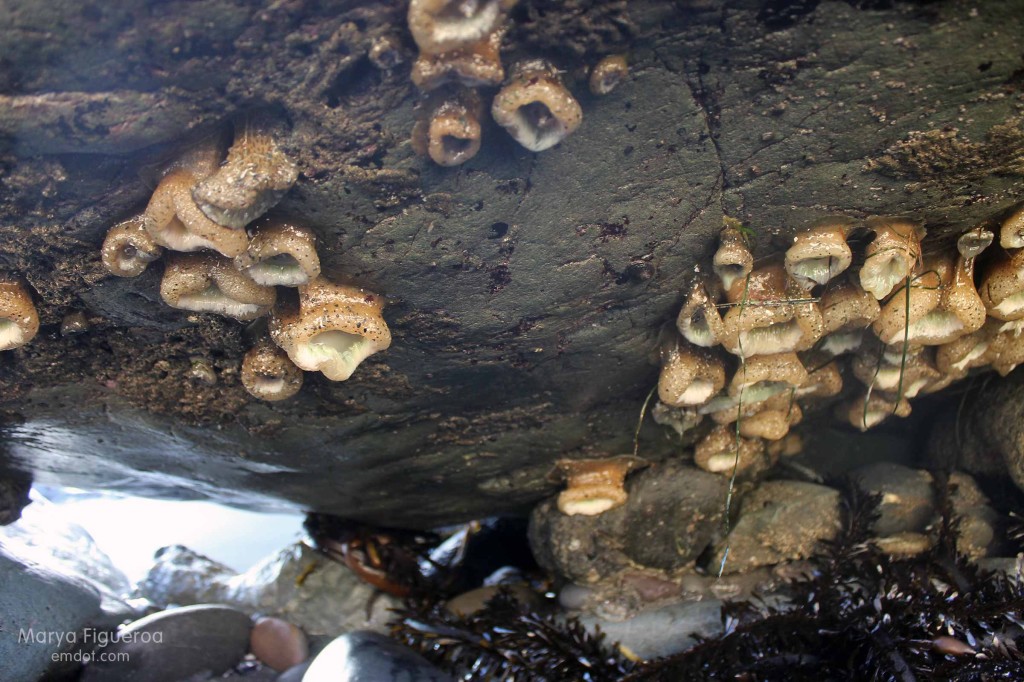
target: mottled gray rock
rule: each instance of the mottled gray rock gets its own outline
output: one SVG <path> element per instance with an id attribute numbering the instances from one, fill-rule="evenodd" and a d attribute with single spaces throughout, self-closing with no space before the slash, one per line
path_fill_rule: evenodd
<path id="1" fill-rule="evenodd" d="M 695 468 L 674 463 L 653 466 L 630 477 L 626 486 L 629 496 L 625 505 L 596 516 L 567 516 L 558 511 L 553 499 L 538 505 L 531 516 L 529 535 L 535 557 L 543 567 L 572 581 L 583 583 L 598 582 L 634 565 L 667 570 L 677 569 L 692 563 L 713 540 L 721 526 L 727 479 Z"/>
<path id="2" fill-rule="evenodd" d="M 1024 372 L 1017 370 L 1004 379 L 986 381 L 966 400 L 937 420 L 929 440 L 929 452 L 932 458 L 950 469 L 960 468 L 976 476 L 992 479 L 1009 478 L 1019 488 L 1024 489 Z"/>
<path id="3" fill-rule="evenodd" d="M 23 549 L 0 537 L 0 644 L 0 659 L 5 677 L 14 680 L 36 680 L 48 669 L 56 669 L 68 674 L 80 665 L 81 657 L 65 666 L 55 665 L 51 657 L 55 654 L 74 655 L 90 628 L 104 619 L 101 607 L 101 597 L 96 588 L 80 577 L 65 573 L 54 567 L 42 557 L 27 558 Z"/>
<path id="4" fill-rule="evenodd" d="M 590 630 L 597 628 L 606 636 L 605 643 L 614 644 L 644 660 L 674 654 L 692 647 L 697 641 L 696 637 L 714 637 L 723 634 L 724 625 L 721 613 L 722 602 L 717 599 L 710 598 L 697 601 L 684 601 L 654 609 L 645 610 L 624 621 L 609 620 L 595 615 L 583 615 L 580 619 L 582 624 Z"/>
<path id="5" fill-rule="evenodd" d="M 309 634 L 335 635 L 355 629 L 385 630 L 391 614 L 388 610 L 399 604 L 392 596 L 376 593 L 374 588 L 358 578 L 346 567 L 319 554 L 300 541 L 269 557 L 242 574 L 234 574 L 208 559 L 189 550 L 176 548 L 159 555 L 157 562 L 139 586 L 140 595 L 158 604 L 191 604 L 210 601 L 231 605 L 249 613 L 278 617 L 296 625 Z M 208 580 L 196 580 L 189 567 L 194 565 L 199 576 L 208 576 Z"/>
<path id="6" fill-rule="evenodd" d="M 378 633 L 365 631 L 354 631 L 338 637 L 315 657 L 303 677 L 303 682 L 376 682 L 386 680 L 397 682 L 452 682 L 453 678 L 439 670 L 416 653 Z"/>
<path id="7" fill-rule="evenodd" d="M 841 523 L 838 491 L 821 485 L 797 481 L 779 480 L 764 482 L 743 500 L 738 520 L 727 538 L 720 543 L 712 560 L 711 566 L 720 566 L 727 549 L 728 556 L 724 569 L 724 573 L 740 573 L 755 568 L 811 556 L 818 548 L 818 541 L 835 538 Z"/>
<path id="8" fill-rule="evenodd" d="M 161 611 L 131 623 L 120 631 L 116 640 L 96 649 L 97 658 L 87 665 L 81 678 L 83 682 L 117 682 L 143 679 L 155 682 L 177 682 L 191 676 L 205 674 L 219 675 L 239 663 L 247 651 L 252 622 L 247 614 L 227 606 L 204 604 Z"/>
<path id="9" fill-rule="evenodd" d="M 931 521 L 935 512 L 935 494 L 933 477 L 929 472 L 891 463 L 878 463 L 854 470 L 851 474 L 861 489 L 866 493 L 879 496 L 878 517 L 872 530 L 881 537 L 903 532 L 922 532 Z"/>
<path id="10" fill-rule="evenodd" d="M 527 508 L 552 492 L 543 480 L 555 458 L 590 448 L 628 452 L 641 405 L 657 374 L 645 361 L 661 326 L 673 318 L 694 265 L 706 262 L 725 215 L 751 226 L 760 254 L 779 252 L 795 230 L 825 215 L 913 214 L 937 236 L 975 225 L 1024 197 L 1021 181 L 1018 36 L 1024 32 L 1020 0 L 971 7 L 956 0 L 895 4 L 888 9 L 824 0 L 772 22 L 759 1 L 690 4 L 637 0 L 594 14 L 590 0 L 543 1 L 544 23 L 512 26 L 503 52 L 508 61 L 545 53 L 571 76 L 610 51 L 631 52 L 631 76 L 606 98 L 592 97 L 570 77 L 585 113 L 582 127 L 554 150 L 529 154 L 491 125 L 481 153 L 462 168 L 440 168 L 414 156 L 408 142 L 417 94 L 409 81 L 409 63 L 381 72 L 366 56 L 381 34 L 395 35 L 408 55 L 416 49 L 403 27 L 406 4 L 397 0 L 342 4 L 169 0 L 156 12 L 143 0 L 88 5 L 64 0 L 42 0 L 1 7 L 0 138 L 0 267 L 26 278 L 35 293 L 44 329 L 29 346 L 4 354 L 0 377 L 11 455 L 23 468 L 76 485 L 267 506 L 267 498 L 376 523 L 425 526 Z M 280 142 L 302 173 L 277 210 L 317 232 L 325 274 L 386 294 L 394 345 L 340 385 L 310 374 L 299 397 L 271 406 L 247 396 L 238 380 L 238 365 L 247 345 L 242 324 L 168 309 L 159 302 L 159 264 L 137 281 L 115 280 L 101 271 L 97 253 L 107 228 L 146 206 L 158 165 L 188 145 L 243 118 L 260 102 L 292 127 Z M 676 444 L 650 425 L 642 433 L 641 454 L 653 461 L 677 455 Z M 62 338 L 56 327 L 68 312 L 84 312 L 91 323 L 87 332 Z M 209 363 L 219 379 L 212 387 L 188 379 L 193 355 Z"/>
<path id="11" fill-rule="evenodd" d="M 103 608 L 107 615 L 106 623 L 111 626 L 140 615 L 137 605 L 129 604 L 128 597 L 131 587 L 129 579 L 100 548 L 84 528 L 68 520 L 68 515 L 60 506 L 52 504 L 39 493 L 34 490 L 31 505 L 25 509 L 19 521 L 0 529 L 0 540 L 19 555 L 57 569 L 91 584 L 101 595 Z"/>
<path id="12" fill-rule="evenodd" d="M 222 583 L 238 573 L 224 565 L 181 545 L 173 545 L 158 549 L 154 555 L 154 563 L 145 576 L 136 586 L 136 593 L 159 605 L 210 603 L 220 601 Z"/>
<path id="13" fill-rule="evenodd" d="M 976 560 L 998 551 L 1002 545 L 1000 532 L 1001 528 L 999 513 L 989 505 L 989 500 L 970 476 L 961 472 L 953 472 L 949 477 L 951 507 L 953 513 L 959 520 L 957 542 L 958 551 Z"/>
<path id="14" fill-rule="evenodd" d="M 11 471 L 0 468 L 0 527 L 14 522 L 20 518 L 22 510 L 30 503 L 29 492 L 31 488 L 31 477 L 20 472 Z"/>

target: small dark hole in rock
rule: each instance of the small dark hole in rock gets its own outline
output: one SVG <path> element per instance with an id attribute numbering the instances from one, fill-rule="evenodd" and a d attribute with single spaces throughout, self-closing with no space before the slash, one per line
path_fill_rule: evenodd
<path id="1" fill-rule="evenodd" d="M 487 237 L 493 239 L 503 237 L 507 232 L 509 228 L 508 224 L 504 222 L 494 222 L 490 228 L 491 232 Z"/>

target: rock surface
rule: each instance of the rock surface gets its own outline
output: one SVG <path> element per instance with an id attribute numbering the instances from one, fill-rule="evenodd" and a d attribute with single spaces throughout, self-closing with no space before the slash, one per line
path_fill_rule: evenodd
<path id="1" fill-rule="evenodd" d="M 154 682 L 176 682 L 194 675 L 209 674 L 218 675 L 239 663 L 247 651 L 252 621 L 246 613 L 225 606 L 205 604 L 172 609 L 156 613 L 131 623 L 120 631 L 116 640 L 96 649 L 97 658 L 87 665 L 82 675 L 82 682 L 117 682 L 144 679 Z"/>
<path id="2" fill-rule="evenodd" d="M 833 539 L 840 528 L 839 492 L 826 486 L 796 481 L 779 480 L 765 482 L 743 500 L 738 520 L 729 535 L 718 547 L 711 565 L 720 566 L 728 549 L 728 556 L 724 566 L 724 573 L 741 573 L 751 569 L 809 557 L 818 549 L 818 541 Z"/>
<path id="3" fill-rule="evenodd" d="M 74 654 L 85 635 L 85 629 L 103 621 L 100 593 L 94 587 L 79 577 L 66 574 L 54 568 L 21 556 L 16 548 L 11 547 L 9 541 L 0 538 L 0 657 L 5 677 L 14 680 L 37 680 L 49 669 L 61 670 L 68 675 L 81 665 L 72 661 L 69 666 L 54 665 L 51 655 L 61 653 Z M 77 640 L 69 643 L 69 637 Z"/>
<path id="4" fill-rule="evenodd" d="M 436 668 L 416 653 L 376 632 L 354 631 L 338 637 L 316 656 L 302 678 L 303 682 L 376 682 L 380 680 L 393 680 L 397 682 L 454 682 L 452 677 Z"/>
<path id="5" fill-rule="evenodd" d="M 218 569 L 215 562 L 184 548 L 176 548 L 163 552 L 139 586 L 139 594 L 157 604 L 192 604 L 210 601 L 231 605 L 248 613 L 279 617 L 299 627 L 308 634 L 333 636 L 355 629 L 384 630 L 391 615 L 389 609 L 399 605 L 390 595 L 376 593 L 373 587 L 360 580 L 346 567 L 322 556 L 302 543 L 295 543 L 241 574 Z M 201 575 L 209 577 L 207 581 L 197 580 L 193 568 Z"/>
<path id="6" fill-rule="evenodd" d="M 415 157 L 408 143 L 416 97 L 408 77 L 414 47 L 404 24 L 405 2 L 187 2 L 91 4 L 48 0 L 2 6 L 0 42 L 0 269 L 24 277 L 34 292 L 43 327 L 31 345 L 1 354 L 4 437 L 10 462 L 43 480 L 269 508 L 273 501 L 383 524 L 423 526 L 524 509 L 553 491 L 544 477 L 557 457 L 594 448 L 628 452 L 641 405 L 657 374 L 646 361 L 661 326 L 674 317 L 693 266 L 706 260 L 726 215 L 752 227 L 761 254 L 780 250 L 795 229 L 826 215 L 913 214 L 939 235 L 974 225 L 1024 198 L 1019 37 L 1024 31 L 1021 0 L 972 6 L 955 0 L 921 3 L 802 2 L 794 9 L 753 0 L 726 3 L 586 0 L 523 0 L 514 12 L 503 59 L 550 55 L 566 71 L 585 112 L 582 127 L 557 148 L 531 155 L 487 121 L 481 154 L 461 168 L 444 169 Z M 280 142 L 302 173 L 277 210 L 317 231 L 325 275 L 386 294 L 394 345 L 340 385 L 311 374 L 296 399 L 264 404 L 244 393 L 237 370 L 249 342 L 244 326 L 214 316 L 173 311 L 158 299 L 159 265 L 129 281 L 105 275 L 97 253 L 107 228 L 144 208 L 159 164 L 196 141 L 257 110 L 290 125 Z M 630 51 L 630 77 L 605 98 L 588 95 L 579 73 L 606 53 Z M 366 57 L 375 37 L 396 35 L 405 64 L 382 71 Z M 642 431 L 641 456 L 656 460 L 676 454 L 677 446 L 650 424 Z M 79 334 L 60 335 L 63 316 L 83 312 L 88 327 Z M 217 381 L 196 381 L 190 370 L 198 357 Z"/>
<path id="7" fill-rule="evenodd" d="M 624 505 L 595 516 L 562 514 L 551 499 L 534 508 L 529 531 L 532 550 L 539 564 L 551 572 L 580 583 L 594 583 L 635 565 L 666 570 L 678 569 L 692 563 L 713 541 L 721 526 L 727 479 L 690 466 L 667 463 L 638 472 L 627 481 L 628 499 Z"/>

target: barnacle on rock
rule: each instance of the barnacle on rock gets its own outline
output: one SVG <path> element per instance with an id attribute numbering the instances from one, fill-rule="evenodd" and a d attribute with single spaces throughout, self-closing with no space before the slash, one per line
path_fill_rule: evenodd
<path id="1" fill-rule="evenodd" d="M 172 307 L 199 312 L 211 312 L 241 320 L 253 320 L 267 313 L 275 302 L 276 292 L 274 288 L 257 284 L 247 276 L 236 269 L 232 261 L 210 253 L 195 254 L 173 254 L 168 257 L 160 289 L 163 300 Z"/>
<path id="2" fill-rule="evenodd" d="M 235 266 L 258 284 L 269 286 L 279 285 L 292 287 L 306 284 L 320 275 L 320 263 L 316 248 L 316 237 L 311 230 L 288 221 L 272 219 L 261 222 L 255 227 L 246 252 L 235 258 Z"/>
<path id="3" fill-rule="evenodd" d="M 264 125 L 260 123 L 246 123 L 236 137 L 228 153 L 226 162 L 215 173 L 199 182 L 192 190 L 192 196 L 196 204 L 206 216 L 218 224 L 239 230 L 275 205 L 294 184 L 298 176 L 298 168 L 279 147 Z"/>
<path id="4" fill-rule="evenodd" d="M 410 77 L 412 81 L 420 90 L 428 92 L 450 83 L 459 84 L 469 87 L 490 86 L 497 86 L 505 79 L 505 72 L 500 56 L 500 50 L 503 33 L 499 28 L 475 43 L 460 48 L 438 53 L 421 53 L 413 65 Z"/>
<path id="5" fill-rule="evenodd" d="M 852 252 L 846 241 L 850 223 L 843 220 L 831 220 L 797 233 L 793 240 L 793 244 L 785 253 L 785 268 L 796 283 L 805 290 L 809 291 L 818 285 L 824 285 L 848 268 L 852 261 Z"/>
<path id="6" fill-rule="evenodd" d="M 514 6 L 517 0 L 410 0 L 407 17 L 409 29 L 420 50 L 426 53 L 437 53 L 458 49 L 479 42 L 494 32 L 502 24 L 506 12 Z"/>
<path id="7" fill-rule="evenodd" d="M 5 278 L 0 278 L 0 351 L 10 350 L 21 346 L 27 343 L 37 334 L 40 322 L 35 306 L 29 293 L 21 283 L 13 279 Z"/>
<path id="8" fill-rule="evenodd" d="M 244 355 L 241 370 L 241 382 L 248 392 L 255 397 L 267 401 L 278 401 L 293 397 L 300 389 L 303 382 L 303 372 L 293 364 L 284 351 L 273 344 L 269 339 L 263 338 Z"/>
<path id="9" fill-rule="evenodd" d="M 492 106 L 492 116 L 496 123 L 505 128 L 514 139 L 527 149 L 537 152 L 545 150 L 559 143 L 579 127 L 583 117 L 581 106 L 562 83 L 553 67 L 542 60 L 531 60 L 517 65 L 513 70 L 512 76 L 495 97 Z"/>
<path id="10" fill-rule="evenodd" d="M 628 495 L 624 486 L 626 477 L 629 472 L 641 465 L 643 461 L 629 455 L 603 459 L 557 460 L 556 465 L 566 480 L 568 486 L 558 495 L 557 506 L 560 512 L 567 515 L 597 515 L 620 506 L 626 502 Z"/>
<path id="11" fill-rule="evenodd" d="M 605 95 L 611 92 L 628 77 L 629 70 L 626 56 L 621 53 L 604 57 L 595 65 L 591 71 L 589 79 L 589 88 L 591 93 L 595 95 Z"/>
<path id="12" fill-rule="evenodd" d="M 274 342 L 283 349 L 298 367 L 307 371 L 321 371 L 329 380 L 346 381 L 362 361 L 374 353 L 387 349 L 391 343 L 391 335 L 382 315 L 384 301 L 380 296 L 357 287 L 332 283 L 320 277 L 305 285 L 300 286 L 297 306 L 289 304 L 281 305 L 274 309 L 270 322 L 270 334 Z"/>
<path id="13" fill-rule="evenodd" d="M 924 230 L 919 224 L 909 221 L 896 219 L 876 218 L 868 221 L 868 226 L 874 233 L 874 238 L 864 251 L 866 257 L 859 274 L 861 287 L 872 294 L 878 300 L 882 300 L 898 285 L 902 283 L 913 273 L 921 253 L 920 242 L 926 234 Z"/>
<path id="14" fill-rule="evenodd" d="M 144 226 L 143 216 L 139 215 L 116 225 L 109 230 L 101 248 L 101 259 L 106 269 L 112 274 L 122 277 L 134 277 L 140 275 L 150 263 L 161 256 L 163 249 L 156 244 Z"/>
<path id="15" fill-rule="evenodd" d="M 421 110 L 421 114 L 412 131 L 412 145 L 415 152 L 422 156 L 428 155 L 437 164 L 448 167 L 462 164 L 475 156 L 481 145 L 481 119 L 483 112 L 483 106 L 476 92 L 467 88 L 447 88 L 431 93 Z"/>

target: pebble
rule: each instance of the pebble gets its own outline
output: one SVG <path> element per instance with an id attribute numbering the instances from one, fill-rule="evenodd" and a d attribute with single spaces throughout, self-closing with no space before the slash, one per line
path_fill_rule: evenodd
<path id="1" fill-rule="evenodd" d="M 265 617 L 257 620 L 250 634 L 250 651 L 267 666 L 278 671 L 283 671 L 304 662 L 309 657 L 309 643 L 304 633 L 296 626 L 284 620 L 271 617 Z"/>
<path id="2" fill-rule="evenodd" d="M 86 666 L 80 682 L 118 682 L 143 679 L 149 682 L 174 682 L 206 672 L 218 675 L 233 668 L 247 653 L 252 622 L 247 614 L 229 607 L 205 604 L 161 611 L 131 623 L 120 632 L 117 640 L 96 651 L 106 654 L 103 661 L 97 659 Z"/>
<path id="3" fill-rule="evenodd" d="M 368 631 L 355 631 L 339 636 L 314 658 L 303 678 L 303 682 L 454 682 L 453 678 L 435 667 L 416 653 L 380 634 Z"/>

